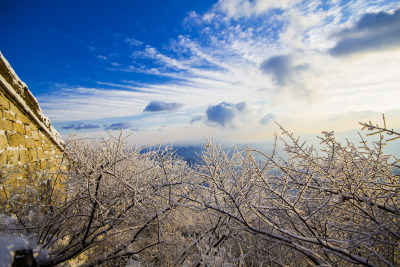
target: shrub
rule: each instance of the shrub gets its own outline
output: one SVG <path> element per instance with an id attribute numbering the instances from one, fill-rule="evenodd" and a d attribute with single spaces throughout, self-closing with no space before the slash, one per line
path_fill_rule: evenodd
<path id="1" fill-rule="evenodd" d="M 39 193 L 26 188 L 25 196 L 29 194 L 31 202 L 19 201 L 19 195 L 7 200 L 13 208 L 14 223 L 1 223 L 2 231 L 9 234 L 21 233 L 35 238 L 47 257 L 41 256 L 38 260 L 43 265 L 54 265 L 74 261 L 85 266 L 99 265 L 116 266 L 134 262 L 151 265 L 238 266 L 266 265 L 270 266 L 299 265 L 342 265 L 393 266 L 400 262 L 399 160 L 382 152 L 388 135 L 391 141 L 400 136 L 398 132 L 387 129 L 385 119 L 383 128 L 368 122 L 361 125 L 379 137 L 373 143 L 362 139 L 359 145 L 349 142 L 342 144 L 336 140 L 333 133 L 324 132 L 319 149 L 307 145 L 282 128 L 282 138 L 276 137 L 275 148 L 268 153 L 246 148 L 227 153 L 218 145 L 207 141 L 203 155 L 204 165 L 190 168 L 167 148 L 141 153 L 141 148 L 132 148 L 121 135 L 116 138 L 110 136 L 97 141 L 74 138 L 68 141 L 69 147 L 66 153 L 70 166 L 69 171 L 61 174 L 66 177 L 64 189 L 53 194 L 51 201 L 44 202 Z M 278 142 L 283 143 L 285 156 L 279 157 L 276 149 Z"/>

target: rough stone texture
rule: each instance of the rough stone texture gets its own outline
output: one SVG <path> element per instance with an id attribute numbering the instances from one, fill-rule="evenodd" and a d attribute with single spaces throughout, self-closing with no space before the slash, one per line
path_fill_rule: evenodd
<path id="1" fill-rule="evenodd" d="M 8 146 L 8 141 L 4 133 L 4 131 L 3 131 L 1 132 L 0 133 L 0 150 L 3 150 L 7 148 Z"/>
<path id="2" fill-rule="evenodd" d="M 41 110 L 39 104 L 32 94 L 29 90 L 25 83 L 24 83 L 18 78 L 13 70 L 5 58 L 0 54 L 0 73 L 4 80 L 9 84 L 10 84 L 17 94 L 22 97 L 26 105 L 34 112 L 37 117 L 41 117 L 42 115 Z"/>
<path id="3" fill-rule="evenodd" d="M 38 174 L 66 168 L 66 164 L 61 162 L 64 149 L 62 140 L 58 134 L 51 125 L 50 121 L 42 113 L 38 103 L 26 86 L 18 77 L 0 52 L 0 164 L 0 199 L 11 196 L 14 191 L 29 183 L 32 185 L 32 179 L 39 179 L 44 176 Z M 35 185 L 44 184 L 39 180 L 33 182 Z"/>
<path id="4" fill-rule="evenodd" d="M 0 129 L 4 131 L 12 131 L 13 129 L 12 121 L 8 120 L 6 120 L 3 116 L 0 120 Z M 0 98 L 2 97 L 0 94 Z"/>

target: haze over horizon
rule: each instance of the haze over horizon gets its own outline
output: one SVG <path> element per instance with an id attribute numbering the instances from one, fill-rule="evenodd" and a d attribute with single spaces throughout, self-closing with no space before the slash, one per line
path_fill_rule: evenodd
<path id="1" fill-rule="evenodd" d="M 255 0 L 210 0 L 120 1 L 112 4 L 107 1 L 62 1 L 2 1 L 0 12 L 0 50 L 22 80 L 26 83 L 57 130 L 64 136 L 74 132 L 87 136 L 98 136 L 101 131 L 118 131 L 133 132 L 132 142 L 138 144 L 156 144 L 160 143 L 193 144 L 203 143 L 205 137 L 232 143 L 262 142 L 272 137 L 277 128 L 273 121 L 277 121 L 296 134 L 318 134 L 323 130 L 339 132 L 359 129 L 358 122 L 371 120 L 380 123 L 382 114 L 386 115 L 390 127 L 400 126 L 400 5 L 398 1 L 364 0 L 347 1 Z"/>

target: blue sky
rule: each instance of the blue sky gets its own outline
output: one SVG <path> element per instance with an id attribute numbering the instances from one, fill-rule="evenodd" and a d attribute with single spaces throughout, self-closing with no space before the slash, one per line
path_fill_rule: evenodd
<path id="1" fill-rule="evenodd" d="M 2 1 L 0 12 L 0 50 L 37 98 L 45 115 L 49 117 L 57 130 L 65 136 L 74 132 L 88 136 L 95 136 L 104 131 L 114 132 L 121 128 L 132 133 L 132 142 L 140 144 L 156 144 L 160 142 L 188 144 L 203 143 L 206 137 L 230 143 L 261 142 L 272 137 L 277 128 L 274 119 L 296 134 L 318 134 L 322 131 L 347 131 L 358 127 L 358 121 L 379 121 L 383 112 L 393 127 L 400 124 L 400 20 L 400 4 L 396 1 L 366 1 L 236 0 L 189 0 L 109 1 Z"/>

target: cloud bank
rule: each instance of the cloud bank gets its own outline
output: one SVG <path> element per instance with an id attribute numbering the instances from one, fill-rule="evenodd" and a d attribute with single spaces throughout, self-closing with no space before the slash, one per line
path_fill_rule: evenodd
<path id="1" fill-rule="evenodd" d="M 259 121 L 261 125 L 266 125 L 270 123 L 271 121 L 276 119 L 276 116 L 273 114 L 268 114 L 266 115 Z"/>
<path id="2" fill-rule="evenodd" d="M 80 124 L 73 124 L 66 126 L 60 128 L 67 130 L 68 130 L 72 129 L 77 131 L 81 130 L 90 129 L 97 129 L 101 127 L 98 125 L 88 124 L 82 123 L 78 123 Z"/>
<path id="3" fill-rule="evenodd" d="M 152 112 L 169 111 L 173 111 L 181 108 L 182 106 L 183 108 L 183 104 L 174 102 L 172 103 L 168 103 L 160 101 L 151 101 L 145 108 L 143 111 L 144 112 Z"/>
<path id="4" fill-rule="evenodd" d="M 293 97 L 305 99 L 312 99 L 314 91 L 315 83 L 313 83 L 314 75 L 311 70 L 311 65 L 307 63 L 296 62 L 296 59 L 294 55 L 277 55 L 264 60 L 260 65 L 260 69 L 264 75 L 270 76 L 275 83 L 277 87 L 277 93 L 280 94 L 284 92 L 288 92 L 291 94 L 287 97 Z"/>
<path id="5" fill-rule="evenodd" d="M 104 126 L 105 130 L 109 131 L 112 130 L 118 130 L 127 129 L 131 127 L 131 124 L 127 122 L 118 122 L 120 123 L 115 123 L 108 125 L 106 125 Z"/>
<path id="6" fill-rule="evenodd" d="M 222 103 L 208 107 L 206 112 L 207 122 L 212 125 L 223 126 L 223 127 L 228 126 L 235 126 L 234 122 L 234 118 L 246 113 L 247 107 L 247 103 L 243 102 L 237 104 L 222 102 Z"/>
<path id="7" fill-rule="evenodd" d="M 366 13 L 353 27 L 345 29 L 333 35 L 335 37 L 339 38 L 339 40 L 335 46 L 329 50 L 330 54 L 337 56 L 343 56 L 355 53 L 368 51 L 381 50 L 396 47 L 400 47 L 400 8 L 393 13 L 382 12 L 376 13 Z"/>
<path id="8" fill-rule="evenodd" d="M 280 85 L 286 85 L 292 82 L 297 79 L 301 72 L 306 70 L 310 67 L 306 64 L 299 64 L 297 65 L 293 63 L 293 58 L 289 55 L 280 55 L 278 56 L 274 56 L 268 59 L 264 60 L 260 66 L 260 68 L 264 74 L 268 74 L 272 75 L 273 79 Z"/>

